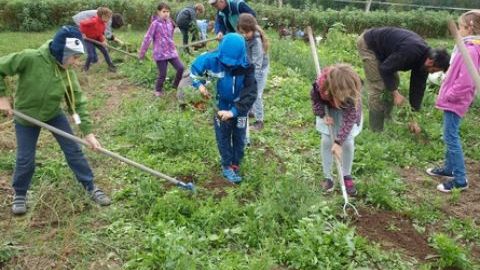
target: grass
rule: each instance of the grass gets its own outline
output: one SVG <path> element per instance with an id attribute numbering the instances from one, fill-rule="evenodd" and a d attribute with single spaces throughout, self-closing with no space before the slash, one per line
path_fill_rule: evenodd
<path id="1" fill-rule="evenodd" d="M 119 74 L 107 74 L 105 64 L 96 64 L 88 74 L 78 72 L 82 85 L 90 100 L 90 109 L 97 113 L 95 132 L 105 147 L 167 174 L 196 182 L 199 191 L 193 195 L 165 185 L 153 177 L 94 153 L 86 152 L 99 184 L 113 196 L 114 204 L 106 209 L 93 205 L 75 182 L 58 147 L 49 134 L 42 133 L 37 154 L 37 169 L 32 186 L 30 210 L 25 217 L 12 218 L 9 213 L 9 197 L 2 194 L 0 213 L 0 266 L 39 269 L 45 268 L 100 269 L 119 267 L 130 269 L 272 269 L 286 267 L 297 269 L 332 269 L 357 268 L 404 269 L 455 266 L 478 266 L 478 261 L 465 250 L 478 246 L 478 219 L 449 216 L 441 204 L 450 198 L 434 192 L 433 181 L 422 181 L 420 185 L 412 187 L 409 177 L 417 176 L 425 167 L 442 160 L 444 147 L 441 138 L 441 115 L 433 106 L 436 89 L 430 87 L 426 95 L 424 110 L 419 119 L 425 131 L 424 138 L 411 136 L 403 123 L 401 111 L 396 110 L 384 133 L 372 133 L 366 128 L 356 140 L 355 172 L 361 196 L 353 202 L 359 207 L 379 211 L 385 209 L 407 214 L 421 233 L 428 237 L 440 256 L 437 260 L 421 262 L 405 255 L 398 249 L 387 251 L 358 235 L 354 220 L 340 218 L 342 200 L 339 195 L 325 196 L 320 190 L 321 171 L 320 140 L 316 132 L 308 93 L 314 76 L 307 45 L 300 42 L 274 40 L 271 51 L 271 73 L 265 93 L 266 113 L 266 130 L 254 134 L 242 168 L 246 181 L 238 187 L 225 187 L 215 190 L 209 186 L 219 178 L 219 163 L 209 111 L 202 112 L 191 108 L 181 112 L 176 102 L 174 90 L 167 88 L 167 96 L 161 100 L 154 99 L 151 93 L 156 71 L 151 61 L 141 65 L 112 53 L 121 66 Z M 320 48 L 322 66 L 341 60 L 351 62 L 361 74 L 360 64 L 353 49 L 355 36 L 333 32 Z M 0 40 L 11 40 L 15 46 L 0 46 L 0 55 L 31 47 L 37 47 L 52 36 L 52 32 L 40 33 L 0 33 Z M 467 158 L 478 161 L 478 103 L 472 107 L 462 126 L 462 137 Z M 8 184 L 14 165 L 14 148 L 0 148 L 0 189 Z M 121 38 L 136 46 L 140 44 L 143 32 L 118 32 Z M 386 228 L 390 233 L 401 229 L 393 225 Z M 432 43 L 451 45 L 450 41 L 436 40 Z M 409 75 L 402 73 L 403 90 Z M 406 177 L 400 173 L 410 170 L 414 173 Z M 185 65 L 193 58 L 187 57 Z"/>

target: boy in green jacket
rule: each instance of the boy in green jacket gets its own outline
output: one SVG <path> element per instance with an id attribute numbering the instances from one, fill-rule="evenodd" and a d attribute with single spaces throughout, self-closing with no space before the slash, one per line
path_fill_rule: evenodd
<path id="1" fill-rule="evenodd" d="M 101 147 L 91 130 L 92 124 L 86 106 L 86 98 L 82 93 L 75 72 L 68 68 L 74 64 L 84 52 L 81 33 L 76 27 L 68 26 L 63 26 L 56 34 L 53 40 L 49 41 L 38 49 L 29 49 L 8 55 L 0 58 L 0 110 L 12 116 L 12 110 L 9 100 L 6 96 L 6 86 L 3 78 L 7 76 L 19 75 L 14 104 L 16 110 L 64 131 L 73 134 L 67 119 L 61 108 L 61 103 L 64 98 L 69 111 L 93 150 Z M 36 146 L 40 131 L 40 127 L 34 126 L 23 120 L 15 117 L 15 125 L 17 146 L 16 165 L 13 177 L 13 186 L 15 193 L 12 208 L 12 213 L 17 215 L 26 213 L 27 209 L 26 203 L 27 193 L 35 168 L 35 156 Z M 103 206 L 110 204 L 110 200 L 106 194 L 95 186 L 93 180 L 93 173 L 78 144 L 66 138 L 53 134 L 63 151 L 69 166 L 74 173 L 77 179 L 89 193 L 95 202 Z"/>

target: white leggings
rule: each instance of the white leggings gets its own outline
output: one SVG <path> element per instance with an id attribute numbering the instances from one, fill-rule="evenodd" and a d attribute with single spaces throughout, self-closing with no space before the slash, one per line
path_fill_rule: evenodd
<path id="1" fill-rule="evenodd" d="M 322 133 L 321 144 L 322 160 L 322 164 L 324 176 L 326 178 L 332 179 L 332 171 L 333 155 L 331 151 L 332 147 L 332 141 L 329 135 L 323 134 Z M 352 166 L 354 157 L 354 137 L 349 135 L 342 145 L 342 172 L 344 176 L 351 175 Z"/>

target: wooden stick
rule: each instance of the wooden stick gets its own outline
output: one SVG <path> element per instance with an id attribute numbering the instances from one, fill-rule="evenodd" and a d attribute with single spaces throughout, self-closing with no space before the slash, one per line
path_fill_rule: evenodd
<path id="1" fill-rule="evenodd" d="M 465 63 L 467 67 L 467 69 L 471 77 L 474 81 L 476 89 L 476 94 L 478 97 L 480 90 L 480 77 L 471 57 L 463 41 L 458 32 L 457 27 L 454 21 L 450 20 L 448 24 L 449 28 L 450 31 L 462 56 Z"/>
<path id="2" fill-rule="evenodd" d="M 115 51 L 122 53 L 126 55 L 134 58 L 138 60 L 138 56 L 122 50 L 109 45 L 108 44 L 106 45 L 96 40 L 85 37 L 84 40 L 88 41 L 100 46 L 106 47 Z"/>
<path id="3" fill-rule="evenodd" d="M 216 36 L 215 38 L 212 38 L 198 41 L 183 45 L 177 45 L 177 49 L 178 48 L 180 49 L 189 47 L 194 46 L 200 44 L 206 43 L 212 41 L 217 40 Z"/>
<path id="4" fill-rule="evenodd" d="M 321 73 L 321 70 L 318 58 L 318 56 L 314 39 L 313 34 L 312 28 L 309 26 L 307 26 L 307 32 L 309 39 L 311 50 L 313 58 L 315 65 L 317 76 Z"/>

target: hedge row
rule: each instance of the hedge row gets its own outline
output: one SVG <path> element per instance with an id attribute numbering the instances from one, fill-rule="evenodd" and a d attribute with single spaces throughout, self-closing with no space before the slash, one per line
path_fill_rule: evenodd
<path id="1" fill-rule="evenodd" d="M 281 25 L 294 26 L 301 26 L 310 25 L 319 32 L 325 31 L 334 24 L 339 22 L 343 24 L 347 32 L 358 33 L 367 28 L 381 26 L 397 26 L 410 29 L 426 37 L 441 37 L 447 35 L 447 21 L 453 16 L 447 12 L 439 11 L 410 11 L 406 12 L 386 11 L 377 11 L 366 13 L 360 10 L 345 9 L 340 11 L 328 10 L 309 10 L 305 11 L 288 8 L 280 9 L 276 7 L 251 3 L 261 19 L 262 24 L 275 28 Z M 134 28 L 143 29 L 148 26 L 150 15 L 154 13 L 158 1 L 152 0 L 42 0 L 35 1 L 26 0 L 0 0 L 0 30 L 23 31 L 41 31 L 71 22 L 71 16 L 80 10 L 93 9 L 103 5 L 107 6 L 116 12 L 122 13 L 128 23 Z M 186 4 L 177 2 L 171 4 L 173 15 Z M 213 18 L 214 14 L 213 8 L 207 7 L 207 17 Z"/>

